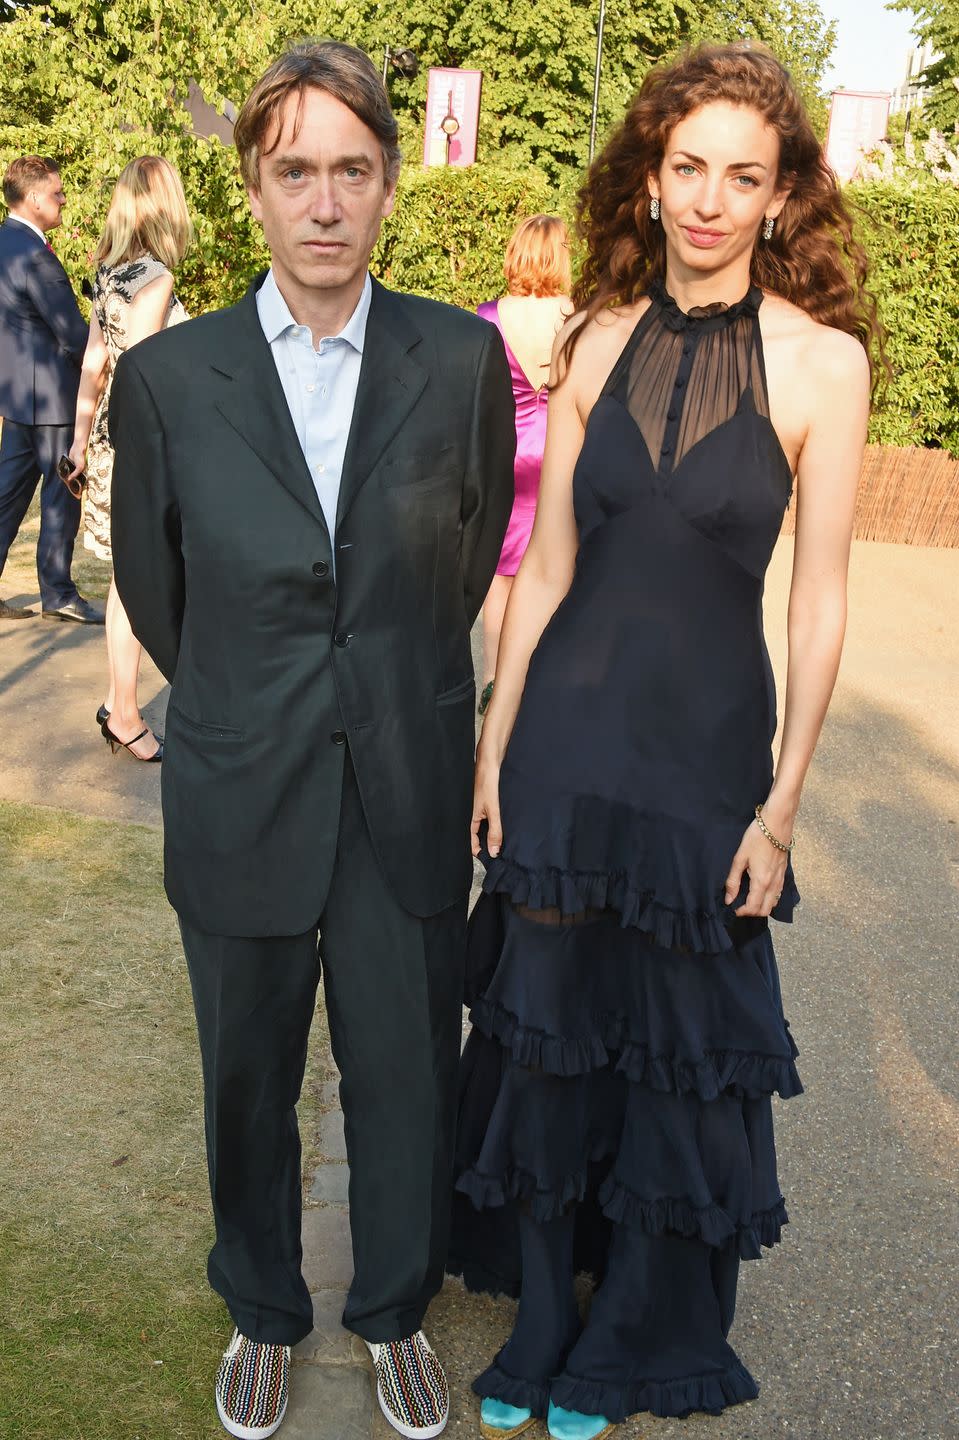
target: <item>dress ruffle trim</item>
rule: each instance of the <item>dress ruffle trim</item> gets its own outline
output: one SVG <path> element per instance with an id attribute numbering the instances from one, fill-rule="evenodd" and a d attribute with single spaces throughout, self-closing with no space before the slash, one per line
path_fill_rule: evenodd
<path id="1" fill-rule="evenodd" d="M 654 1235 L 675 1234 L 685 1238 L 698 1238 L 711 1247 L 720 1248 L 735 1237 L 740 1260 L 760 1259 L 762 1247 L 771 1248 L 781 1241 L 782 1229 L 789 1222 L 784 1199 L 780 1198 L 776 1205 L 752 1215 L 747 1222 L 737 1224 L 723 1208 L 716 1204 L 696 1208 L 687 1198 L 663 1196 L 644 1200 L 610 1173 L 598 1192 L 602 1214 L 609 1220 Z M 550 1222 L 584 1200 L 588 1182 L 587 1171 L 570 1174 L 552 1188 L 542 1188 L 533 1174 L 515 1167 L 502 1176 L 483 1175 L 474 1168 L 463 1173 L 456 1182 L 456 1190 L 466 1196 L 477 1210 L 499 1208 L 510 1202 L 521 1202 L 525 1211 L 540 1223 Z M 591 1162 L 604 1158 L 601 1152 L 590 1156 Z"/>
<path id="2" fill-rule="evenodd" d="M 469 1018 L 484 1035 L 499 1042 L 518 1066 L 543 1070 L 558 1076 L 580 1075 L 606 1067 L 617 1056 L 615 1069 L 633 1083 L 646 1085 L 655 1090 L 683 1094 L 693 1092 L 706 1102 L 725 1092 L 749 1098 L 776 1093 L 786 1100 L 804 1092 L 794 1061 L 799 1052 L 786 1027 L 791 1056 L 764 1055 L 732 1050 L 712 1051 L 695 1060 L 665 1055 L 651 1055 L 647 1043 L 629 1038 L 625 1017 L 608 1017 L 599 1022 L 594 1033 L 582 1036 L 558 1036 L 523 1025 L 515 1015 L 486 997 L 480 997 L 474 1004 Z"/>
<path id="3" fill-rule="evenodd" d="M 735 1223 L 725 1210 L 715 1204 L 699 1209 L 682 1197 L 660 1197 L 650 1200 L 641 1198 L 610 1174 L 601 1188 L 599 1198 L 603 1214 L 613 1222 L 640 1229 L 649 1234 L 676 1234 L 686 1238 L 698 1238 L 711 1247 L 720 1248 L 735 1237 L 740 1260 L 759 1260 L 762 1247 L 769 1248 L 781 1242 L 782 1229 L 789 1222 L 783 1198 L 767 1210 L 753 1214 L 748 1223 Z"/>
<path id="4" fill-rule="evenodd" d="M 648 1411 L 657 1416 L 682 1418 L 696 1411 L 717 1415 L 728 1406 L 758 1398 L 759 1387 L 744 1366 L 738 1361 L 726 1371 L 667 1381 L 646 1380 L 625 1386 L 585 1380 L 566 1374 L 552 1381 L 549 1396 L 556 1405 L 585 1414 L 600 1415 L 618 1423 L 639 1412 Z"/>
<path id="5" fill-rule="evenodd" d="M 494 1398 L 518 1408 L 529 1408 L 537 1418 L 546 1418 L 549 1400 L 549 1386 L 517 1378 L 509 1374 L 499 1366 L 498 1358 L 472 1382 L 472 1391 L 482 1398 Z"/>
<path id="6" fill-rule="evenodd" d="M 555 1187 L 541 1188 L 534 1174 L 515 1167 L 502 1176 L 485 1175 L 472 1168 L 463 1173 L 456 1182 L 456 1189 L 471 1201 L 475 1209 L 482 1210 L 502 1207 L 509 1202 L 522 1202 L 523 1208 L 536 1222 L 545 1223 L 565 1213 L 571 1205 L 581 1203 L 587 1191 L 588 1178 L 586 1170 L 565 1176 Z M 604 1157 L 601 1152 L 590 1157 L 596 1161 Z"/>
<path id="7" fill-rule="evenodd" d="M 569 872 L 553 868 L 532 872 L 503 855 L 494 858 L 483 852 L 486 874 L 482 885 L 486 894 L 506 894 L 514 903 L 534 910 L 557 909 L 564 915 L 574 915 L 587 910 L 613 910 L 620 916 L 621 926 L 635 928 L 663 949 L 679 949 L 697 953 L 724 953 L 734 948 L 726 927 L 745 897 L 738 897 L 731 906 L 720 905 L 711 910 L 675 909 L 664 904 L 651 890 L 641 890 L 626 872 L 604 873 Z M 789 924 L 800 895 L 791 874 L 787 873 L 782 896 L 772 913 L 772 918 Z"/>

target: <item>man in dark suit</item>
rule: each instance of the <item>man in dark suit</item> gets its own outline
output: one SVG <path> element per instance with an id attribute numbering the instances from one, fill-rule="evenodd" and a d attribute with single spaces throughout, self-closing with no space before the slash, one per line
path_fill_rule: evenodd
<path id="1" fill-rule="evenodd" d="M 87 331 L 68 278 L 45 236 L 60 224 L 65 200 L 57 164 L 36 155 L 13 160 L 3 178 L 3 193 L 10 213 L 0 228 L 0 574 L 42 475 L 41 520 L 36 562 L 44 618 L 103 624 L 103 615 L 79 595 L 71 575 L 74 543 L 80 521 L 80 503 L 59 480 L 55 467 L 72 443 L 77 393 Z M 34 612 L 0 602 L 0 619 L 28 619 Z"/>
<path id="2" fill-rule="evenodd" d="M 118 362 L 109 417 L 114 445 L 113 548 L 119 592 L 138 637 L 171 682 L 162 787 L 167 891 L 179 917 L 195 1002 L 204 1072 L 207 1148 L 217 1236 L 207 1271 L 237 1325 L 216 1381 L 217 1412 L 232 1435 L 265 1437 L 278 1428 L 285 1406 L 290 1347 L 309 1332 L 313 1310 L 301 1272 L 299 1143 L 295 1116 L 320 965 L 345 1117 L 355 1271 L 343 1323 L 371 1345 L 383 1413 L 407 1437 L 438 1435 L 448 1414 L 445 1375 L 419 1327 L 443 1277 L 447 1238 L 467 904 L 475 694 L 469 636 L 496 565 L 512 502 L 513 404 L 506 356 L 496 330 L 461 310 L 384 289 L 367 272 L 382 218 L 391 212 L 399 163 L 395 122 L 377 69 L 355 48 L 329 42 L 297 47 L 271 67 L 246 102 L 234 132 L 250 200 L 271 251 L 272 267 L 239 304 L 146 340 Z"/>

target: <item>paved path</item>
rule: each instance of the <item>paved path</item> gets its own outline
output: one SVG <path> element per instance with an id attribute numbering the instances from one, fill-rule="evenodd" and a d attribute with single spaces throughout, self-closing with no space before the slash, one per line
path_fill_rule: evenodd
<path id="1" fill-rule="evenodd" d="M 745 1267 L 733 1339 L 763 1387 L 761 1400 L 711 1421 L 669 1422 L 644 1418 L 621 1428 L 622 1440 L 708 1436 L 710 1440 L 908 1440 L 959 1437 L 956 1305 L 959 1252 L 959 1085 L 955 1063 L 959 984 L 956 955 L 959 920 L 959 553 L 857 543 L 853 558 L 850 627 L 843 673 L 808 787 L 799 829 L 797 872 L 805 898 L 795 927 L 776 927 L 786 1001 L 799 1042 L 806 1094 L 777 1112 L 782 1178 L 793 1222 L 781 1247 L 760 1264 Z M 156 824 L 158 778 L 152 769 L 110 757 L 91 726 L 100 691 L 102 633 L 35 622 L 0 625 L 0 795 Z M 317 1328 L 300 1349 L 285 1440 L 383 1440 L 392 1435 L 373 1407 L 366 1354 L 338 1325 L 350 1264 L 342 1123 L 331 1081 L 319 1137 L 324 1160 L 310 1180 L 304 1227 L 305 1270 L 315 1297 Z M 433 1305 L 428 1324 L 450 1373 L 454 1400 L 449 1435 L 458 1440 L 477 1435 L 476 1406 L 467 1384 L 508 1334 L 512 1305 L 467 1295 L 452 1281 Z M 785 603 L 792 542 L 781 543 L 767 585 L 767 630 L 781 684 Z M 148 669 L 143 690 L 150 718 L 160 722 L 165 697 L 157 675 Z"/>

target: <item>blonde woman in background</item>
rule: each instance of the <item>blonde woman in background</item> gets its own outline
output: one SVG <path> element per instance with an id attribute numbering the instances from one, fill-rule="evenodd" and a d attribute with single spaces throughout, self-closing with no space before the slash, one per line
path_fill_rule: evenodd
<path id="1" fill-rule="evenodd" d="M 173 270 L 180 263 L 192 239 L 192 227 L 180 178 L 174 168 L 160 156 L 141 156 L 128 163 L 117 181 L 97 251 L 91 319 L 78 396 L 73 444 L 69 452 L 75 475 L 87 473 L 84 544 L 102 559 L 111 560 L 110 511 L 113 455 L 107 428 L 112 375 L 120 353 L 149 336 L 188 317 L 173 292 Z M 143 720 L 136 697 L 141 650 L 111 579 L 106 611 L 106 637 L 110 680 L 105 701 L 97 711 L 97 721 L 114 754 L 122 749 L 139 761 L 160 762 L 164 745 Z"/>
<path id="2" fill-rule="evenodd" d="M 496 326 L 504 342 L 510 366 L 516 411 L 515 500 L 498 567 L 483 609 L 484 655 L 484 687 L 480 701 L 480 713 L 484 712 L 492 692 L 500 632 L 512 582 L 528 544 L 535 514 L 546 431 L 549 365 L 554 338 L 573 308 L 568 293 L 571 283 L 568 231 L 560 219 L 541 213 L 519 223 L 507 246 L 503 265 L 509 293 L 498 300 L 480 304 L 477 314 Z"/>

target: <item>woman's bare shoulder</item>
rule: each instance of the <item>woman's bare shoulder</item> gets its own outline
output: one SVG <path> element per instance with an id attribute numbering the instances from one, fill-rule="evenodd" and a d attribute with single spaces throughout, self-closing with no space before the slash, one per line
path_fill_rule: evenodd
<path id="1" fill-rule="evenodd" d="M 819 322 L 805 310 L 780 296 L 767 292 L 761 313 L 761 322 L 764 346 L 778 348 L 789 354 L 795 369 L 818 388 L 839 383 L 856 383 L 869 377 L 869 362 L 865 348 L 857 337 L 844 330 Z"/>
<path id="2" fill-rule="evenodd" d="M 565 322 L 557 334 L 553 350 L 553 384 L 568 380 L 572 388 L 577 389 L 584 385 L 599 390 L 616 362 L 639 319 L 649 307 L 650 301 L 644 297 L 632 305 L 608 308 L 589 318 L 585 310 L 576 311 Z M 580 332 L 570 359 L 567 350 L 567 344 L 576 332 Z"/>

